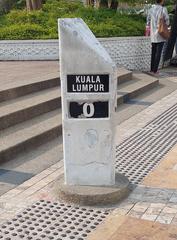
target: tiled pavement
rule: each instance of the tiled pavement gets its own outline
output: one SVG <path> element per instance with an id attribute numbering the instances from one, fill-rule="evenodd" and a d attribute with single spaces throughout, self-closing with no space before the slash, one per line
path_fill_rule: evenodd
<path id="1" fill-rule="evenodd" d="M 128 215 L 137 218 L 168 224 L 172 224 L 177 225 L 177 190 L 164 189 L 156 188 L 151 188 L 143 186 L 138 186 L 129 196 L 124 202 L 120 204 L 117 210 L 116 209 L 117 214 L 124 215 Z"/>
<path id="2" fill-rule="evenodd" d="M 90 234 L 89 235 L 88 240 L 96 240 L 100 239 L 109 240 L 119 240 L 117 239 L 126 240 L 173 240 L 177 239 L 177 229 L 175 225 L 162 224 L 160 223 L 147 220 L 144 220 L 128 216 L 124 216 L 118 215 L 115 212 L 107 217 L 104 223 L 98 226 L 96 231 L 94 231 Z"/>
<path id="3" fill-rule="evenodd" d="M 119 215 L 124 215 L 138 219 L 141 219 L 173 225 L 177 225 L 177 189 L 169 189 L 146 185 L 142 181 L 141 185 L 138 185 L 130 195 L 123 202 L 111 208 Z M 63 162 L 61 161 L 54 165 L 15 188 L 0 197 L 0 223 L 6 222 L 25 209 L 32 204 L 41 200 L 47 201 L 49 203 L 58 202 L 54 192 L 51 190 L 53 185 L 57 178 L 63 174 Z M 118 126 L 116 140 L 118 145 L 124 140 L 142 128 L 156 117 L 163 113 L 177 103 L 177 91 L 173 92 L 173 93 L 144 110 L 125 122 Z M 3 224 L 0 228 L 0 233 L 3 233 Z M 80 239 L 84 239 L 88 236 L 86 234 Z M 107 210 L 103 208 L 99 210 L 104 212 Z M 27 234 L 25 239 L 31 239 Z M 56 240 L 60 238 L 52 238 Z M 72 239 L 79 239 L 76 237 Z M 47 237 L 42 239 L 48 239 Z M 63 237 L 62 239 L 68 239 Z M 15 239 L 14 237 L 9 239 Z"/>

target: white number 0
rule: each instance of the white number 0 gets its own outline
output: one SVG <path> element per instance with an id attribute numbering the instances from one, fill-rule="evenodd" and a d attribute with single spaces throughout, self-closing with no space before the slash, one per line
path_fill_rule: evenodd
<path id="1" fill-rule="evenodd" d="M 95 111 L 93 103 L 85 103 L 83 106 L 83 113 L 85 117 L 92 117 L 93 116 Z"/>

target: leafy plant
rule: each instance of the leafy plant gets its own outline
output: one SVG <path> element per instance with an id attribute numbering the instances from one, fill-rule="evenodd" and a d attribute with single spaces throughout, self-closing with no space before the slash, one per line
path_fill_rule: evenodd
<path id="1" fill-rule="evenodd" d="M 38 11 L 27 12 L 25 9 L 19 10 L 20 9 L 13 10 L 9 13 L 0 17 L 0 39 L 37 39 L 41 38 L 43 39 L 58 38 L 58 28 L 57 24 L 58 18 L 68 18 L 78 17 L 83 19 L 88 25 L 97 37 L 107 37 L 130 36 L 136 36 L 143 35 L 144 31 L 145 23 L 145 19 L 143 16 L 132 13 L 121 13 L 111 9 L 99 9 L 97 10 L 91 7 L 84 7 L 80 1 L 64 0 L 46 0 L 46 2 L 43 6 L 42 10 Z"/>
<path id="2" fill-rule="evenodd" d="M 7 27 L 1 28 L 0 33 L 0 39 L 2 40 L 6 39 L 13 40 L 23 39 L 21 40 L 30 39 L 36 39 L 45 38 L 45 37 L 48 33 L 48 31 L 41 27 L 37 25 L 33 24 L 25 24 L 21 25 L 22 24 L 18 25 L 12 25 Z"/>

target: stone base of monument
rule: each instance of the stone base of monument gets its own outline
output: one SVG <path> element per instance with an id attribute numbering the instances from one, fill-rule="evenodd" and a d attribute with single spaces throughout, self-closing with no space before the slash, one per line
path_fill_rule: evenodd
<path id="1" fill-rule="evenodd" d="M 111 186 L 73 186 L 64 184 L 64 177 L 57 181 L 55 187 L 55 193 L 57 193 L 57 197 L 60 200 L 70 203 L 73 203 L 79 205 L 92 206 L 96 205 L 94 206 L 109 205 L 115 204 L 117 203 L 128 195 L 131 190 L 130 184 L 128 180 L 124 175 L 117 173 L 116 174 L 116 180 L 115 185 Z"/>

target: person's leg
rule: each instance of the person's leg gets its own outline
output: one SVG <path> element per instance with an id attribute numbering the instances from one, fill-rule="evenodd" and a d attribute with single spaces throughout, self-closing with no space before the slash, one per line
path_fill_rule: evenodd
<path id="1" fill-rule="evenodd" d="M 156 52 L 156 43 L 152 43 L 151 52 L 151 67 L 150 71 L 153 72 L 154 72 L 154 67 Z"/>
<path id="2" fill-rule="evenodd" d="M 165 42 L 159 42 L 161 43 L 156 43 L 156 53 L 155 58 L 153 71 L 156 73 L 158 69 L 160 61 L 161 56 L 164 43 Z"/>

